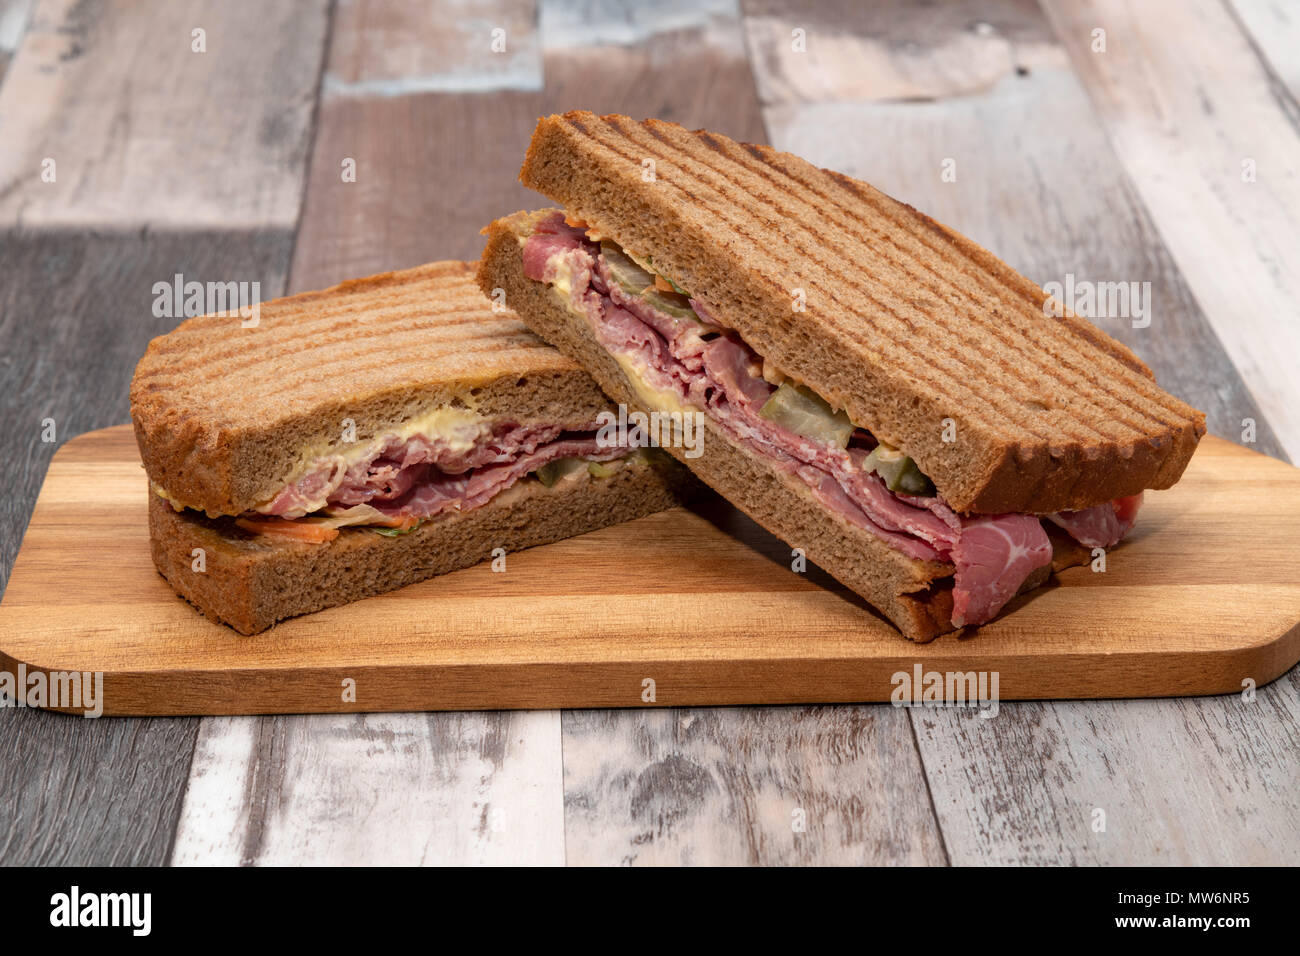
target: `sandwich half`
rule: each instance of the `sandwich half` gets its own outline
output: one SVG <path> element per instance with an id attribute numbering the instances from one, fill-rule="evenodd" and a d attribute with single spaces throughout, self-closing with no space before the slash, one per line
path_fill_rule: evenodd
<path id="1" fill-rule="evenodd" d="M 150 529 L 154 564 L 176 591 L 213 619 L 252 635 L 285 618 L 352 601 L 493 558 L 501 553 L 536 546 L 672 507 L 694 482 L 688 472 L 656 449 L 639 448 L 598 426 L 610 403 L 580 367 L 530 333 L 511 311 L 495 307 L 478 292 L 471 263 L 441 262 L 265 303 L 255 326 L 243 328 L 238 317 L 211 315 L 195 318 L 151 342 L 131 385 L 132 418 L 150 489 Z"/>
<path id="2" fill-rule="evenodd" d="M 514 215 L 491 224 L 478 278 L 483 290 L 500 290 L 532 330 L 583 365 L 612 399 L 644 412 L 698 416 L 704 429 L 703 453 L 693 458 L 669 449 L 714 489 L 873 604 L 908 637 L 919 641 L 992 619 L 1011 598 L 1044 582 L 1052 571 L 1116 544 L 1132 526 L 1144 491 L 1176 483 L 1205 430 L 1203 415 L 1158 387 L 1150 370 L 1128 348 L 1073 314 L 1048 315 L 1043 291 L 976 244 L 864 183 L 774 150 L 667 123 L 575 112 L 540 120 L 519 178 L 563 207 Z"/>

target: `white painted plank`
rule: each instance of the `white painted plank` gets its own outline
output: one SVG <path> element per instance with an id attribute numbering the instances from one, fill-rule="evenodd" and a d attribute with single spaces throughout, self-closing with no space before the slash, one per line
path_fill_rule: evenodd
<path id="1" fill-rule="evenodd" d="M 11 55 L 16 52 L 24 35 L 35 0 L 0 0 L 0 55 Z"/>
<path id="2" fill-rule="evenodd" d="M 564 716 L 567 859 L 573 864 L 674 865 L 942 865 L 946 861 L 905 713 L 888 707 L 836 707 L 683 709 L 654 711 L 567 712 Z"/>
<path id="3" fill-rule="evenodd" d="M 34 0 L 0 0 L 0 82 L 5 77 L 9 65 L 25 34 Z"/>
<path id="4" fill-rule="evenodd" d="M 743 56 L 738 27 L 738 6 L 736 0 L 657 0 L 653 3 L 611 3 L 600 0 L 538 0 L 538 25 L 546 52 L 589 51 L 608 46 L 643 48 L 657 36 L 673 33 L 696 33 L 705 45 Z"/>
<path id="5" fill-rule="evenodd" d="M 1300 98 L 1300 5 L 1293 0 L 1227 0 L 1230 8 L 1265 60 L 1267 65 L 1284 88 L 1284 92 L 1291 97 L 1291 102 L 1282 104 L 1284 110 L 1294 111 Z"/>
<path id="6" fill-rule="evenodd" d="M 558 711 L 500 713 L 335 715 L 274 718 L 213 718 L 203 721 L 172 857 L 173 865 L 558 865 L 564 863 L 563 810 L 559 715 Z"/>
<path id="7" fill-rule="evenodd" d="M 1113 142 L 1118 156 L 1190 287 L 1290 455 L 1300 461 L 1300 381 L 1294 371 L 1300 352 L 1300 132 L 1277 95 L 1267 70 L 1229 10 L 1218 0 L 1157 1 L 1133 4 L 1115 0 L 1045 1 L 1045 6 Z M 1107 51 L 1094 54 L 1089 37 L 1094 28 L 1106 29 Z"/>

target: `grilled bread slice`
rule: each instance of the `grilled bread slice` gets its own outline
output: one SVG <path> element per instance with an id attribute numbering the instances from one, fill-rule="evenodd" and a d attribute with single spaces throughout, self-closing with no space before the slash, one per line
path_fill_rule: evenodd
<path id="1" fill-rule="evenodd" d="M 253 509 L 282 489 L 310 458 L 367 442 L 432 409 L 448 407 L 523 423 L 589 424 L 609 404 L 589 377 L 574 363 L 531 334 L 512 311 L 495 311 L 474 284 L 474 263 L 439 262 L 399 272 L 387 273 L 264 303 L 256 326 L 242 329 L 239 317 L 212 315 L 187 320 L 171 332 L 153 340 L 138 365 L 130 388 L 132 417 L 147 475 L 177 505 L 216 515 L 237 515 Z"/>
<path id="2" fill-rule="evenodd" d="M 569 214 L 653 265 L 788 378 L 806 385 L 859 426 L 911 457 L 953 508 L 965 513 L 1050 512 L 1081 509 L 1148 489 L 1168 488 L 1179 479 L 1204 429 L 1204 415 L 1163 391 L 1133 352 L 1081 318 L 1046 316 L 1043 291 L 975 243 L 866 184 L 781 152 L 660 121 L 572 112 L 540 120 L 521 172 L 521 182 L 560 203 Z"/>
<path id="3" fill-rule="evenodd" d="M 472 263 L 444 262 L 364 279 L 264 304 L 258 325 L 244 330 L 238 318 L 213 316 L 192 319 L 151 343 L 135 374 L 131 394 L 136 435 L 150 484 L 150 529 L 154 563 L 174 589 L 208 616 L 250 635 L 285 618 L 335 606 L 487 560 L 497 548 L 514 552 L 670 508 L 697 487 L 689 472 L 655 449 L 638 451 L 546 481 L 526 476 L 475 506 L 444 510 L 413 525 L 329 527 L 318 521 L 249 515 L 304 473 L 320 473 L 320 462 L 345 460 L 350 450 L 413 437 L 436 437 L 439 426 L 471 419 L 505 423 L 505 430 L 534 425 L 586 430 L 610 404 L 587 373 L 528 331 L 512 312 L 493 309 L 474 284 Z"/>
<path id="4" fill-rule="evenodd" d="M 686 448 L 669 445 L 667 449 L 720 494 L 864 598 L 888 618 L 906 637 L 922 643 L 952 630 L 954 566 L 945 562 L 913 559 L 825 507 L 798 477 L 772 466 L 771 461 L 736 443 L 706 415 L 701 455 L 691 458 Z M 586 317 L 572 309 L 568 293 L 525 276 L 522 249 L 538 222 L 551 212 L 519 213 L 490 224 L 478 280 L 485 291 L 503 289 L 507 300 L 537 334 L 580 363 L 612 399 L 645 413 L 659 410 L 647 403 L 640 385 L 598 341 Z M 1051 571 L 1081 563 L 1090 555 L 1063 535 L 1052 534 L 1054 565 L 1036 570 L 1020 585 L 1019 594 L 1044 584 Z"/>
<path id="5" fill-rule="evenodd" d="M 358 600 L 493 559 L 496 548 L 512 552 L 556 541 L 670 508 L 691 492 L 690 473 L 661 454 L 614 466 L 609 477 L 559 483 L 550 489 L 535 481 L 522 482 L 481 507 L 440 516 L 399 537 L 387 537 L 367 528 L 342 528 L 338 537 L 325 544 L 312 544 L 243 531 L 230 517 L 212 519 L 194 510 L 177 511 L 159 496 L 150 496 L 151 549 L 156 567 L 176 591 L 213 621 L 221 622 L 248 636 L 263 631 L 281 620 Z M 201 572 L 195 570 L 195 556 L 200 550 L 205 561 Z"/>

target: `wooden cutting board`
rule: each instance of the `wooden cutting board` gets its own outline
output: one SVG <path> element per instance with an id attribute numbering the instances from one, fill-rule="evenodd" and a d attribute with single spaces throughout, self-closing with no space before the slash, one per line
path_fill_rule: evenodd
<path id="1" fill-rule="evenodd" d="M 1135 532 L 1108 556 L 1107 570 L 1069 569 L 1053 584 L 1017 600 L 1010 613 L 970 636 L 946 635 L 927 645 L 913 645 L 821 570 L 790 571 L 790 549 L 715 497 L 692 510 L 679 509 L 509 557 L 503 574 L 483 565 L 354 604 L 291 620 L 251 639 L 208 621 L 172 592 L 151 564 L 146 527 L 146 485 L 129 425 L 76 437 L 55 454 L 0 607 L 0 668 L 15 672 L 101 672 L 105 713 L 156 715 L 703 705 L 890 700 L 898 673 L 997 672 L 999 699 L 1160 696 L 1239 692 L 1247 680 L 1263 686 L 1300 659 L 1300 469 L 1207 436 L 1178 487 L 1149 495 Z"/>

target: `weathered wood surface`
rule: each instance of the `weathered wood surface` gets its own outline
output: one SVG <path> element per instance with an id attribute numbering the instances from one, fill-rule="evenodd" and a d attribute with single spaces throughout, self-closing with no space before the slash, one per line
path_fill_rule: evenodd
<path id="1" fill-rule="evenodd" d="M 954 865 L 1295 865 L 1300 859 L 1297 819 L 1297 754 L 1300 743 L 1300 683 L 1295 670 L 1246 701 L 1241 695 L 1177 700 L 1004 704 L 997 718 L 987 720 L 956 710 L 912 711 L 936 812 Z"/>
<path id="2" fill-rule="evenodd" d="M 944 29 L 932 19 L 925 32 L 877 7 L 837 18 L 839 52 L 863 62 L 863 84 L 816 103 L 789 94 L 799 83 L 781 76 L 814 68 L 785 46 L 755 52 L 755 60 L 779 74 L 761 87 L 773 92 L 765 111 L 774 144 L 862 177 L 976 239 L 1038 282 L 1061 281 L 1067 272 L 1082 280 L 1151 282 L 1151 325 L 1136 330 L 1128 317 L 1097 317 L 1098 325 L 1138 350 L 1170 389 L 1208 412 L 1211 429 L 1240 440 L 1242 418 L 1266 420 L 1223 350 L 1131 187 L 1050 25 L 1031 5 L 984 3 L 969 9 L 951 9 Z M 1005 704 L 997 719 L 971 721 L 957 711 L 915 711 L 913 719 L 938 817 L 953 862 L 1278 862 L 1291 859 L 1300 842 L 1293 782 L 1300 774 L 1300 759 L 1293 756 L 1294 722 L 1278 718 L 1297 709 L 1295 670 L 1246 705 L 1236 696 L 1142 705 L 1091 703 Z M 1233 780 L 1248 781 L 1231 794 L 1212 785 L 1188 786 L 1188 768 L 1217 766 Z M 773 17 L 770 6 L 754 13 L 769 22 L 751 33 L 751 44 L 766 36 L 789 36 L 790 17 Z M 1226 747 L 1220 727 L 1246 725 L 1257 748 Z M 1214 818 L 1223 829 L 1207 837 L 1183 833 L 1186 818 Z M 989 49 L 967 56 L 971 73 L 961 82 L 950 52 L 982 43 Z M 948 65 L 931 87 L 915 88 L 931 59 Z M 1091 832 L 1091 808 L 1104 808 L 1111 822 L 1108 836 Z M 1273 436 L 1261 430 L 1255 447 L 1280 455 Z M 809 29 L 808 50 L 816 50 L 817 24 L 795 17 Z M 906 79 L 920 99 L 894 99 Z M 956 181 L 943 181 L 944 160 L 952 160 Z M 849 35 L 860 38 L 854 53 L 848 53 Z"/>
<path id="3" fill-rule="evenodd" d="M 6 580 L 56 443 L 42 442 L 43 420 L 52 418 L 58 441 L 128 419 L 127 388 L 135 363 L 150 338 L 173 327 L 175 320 L 153 318 L 151 284 L 179 272 L 194 277 L 260 281 L 270 295 L 282 289 L 292 242 L 286 233 L 194 233 L 182 237 L 149 235 L 87 236 L 60 234 L 0 235 L 0 259 L 7 273 L 0 290 L 0 448 L 6 491 L 0 516 L 0 577 Z M 198 721 L 189 719 L 87 720 L 39 711 L 2 708 L 0 714 L 0 859 L 6 864 L 160 864 L 166 861 L 186 782 Z"/>
<path id="4" fill-rule="evenodd" d="M 203 723 L 172 859 L 175 865 L 554 865 L 564 862 L 561 762 L 558 711 L 530 711 L 512 713 L 398 714 L 210 718 Z"/>
<path id="5" fill-rule="evenodd" d="M 1225 350 L 1290 456 L 1300 459 L 1300 403 L 1295 400 L 1295 358 L 1300 352 L 1300 180 L 1295 171 L 1300 139 L 1294 93 L 1276 81 L 1227 7 L 1218 0 L 1129 4 L 1119 0 L 1045 1 L 1045 7 L 1122 165 L 1189 287 L 1223 343 Z M 1092 53 L 1089 35 L 1099 24 L 1107 30 L 1107 51 Z M 1295 47 L 1285 62 L 1294 70 Z"/>
<path id="6" fill-rule="evenodd" d="M 38 2 L 0 91 L 0 123 L 5 141 L 0 153 L 0 226 L 126 229 L 142 225 L 183 230 L 273 227 L 292 229 L 298 219 L 302 179 L 328 18 L 326 0 L 304 0 L 260 6 L 256 14 L 239 4 L 213 5 L 196 0 L 151 4 L 120 2 L 88 4 L 71 0 Z M 49 181 L 46 161 L 53 161 L 53 181 Z"/>
<path id="7" fill-rule="evenodd" d="M 340 7 L 325 71 L 309 183 L 294 266 L 295 288 L 318 288 L 352 276 L 411 266 L 436 259 L 477 259 L 484 243 L 478 232 L 487 222 L 536 200 L 517 183 L 518 169 L 539 110 L 538 95 L 543 80 L 535 9 L 531 3 L 491 2 L 471 11 L 459 4 L 422 5 L 370 0 Z"/>
<path id="8" fill-rule="evenodd" d="M 781 708 L 698 708 L 645 712 L 571 711 L 564 712 L 564 790 L 568 862 L 581 865 L 790 865 L 945 864 L 946 854 L 935 823 L 906 713 L 885 705 Z"/>

